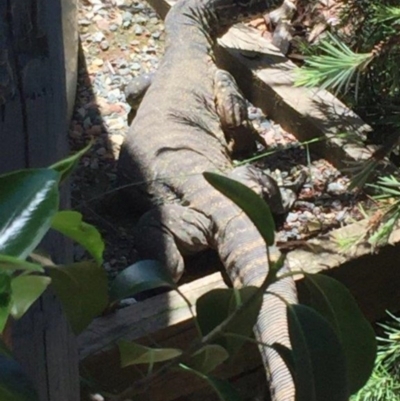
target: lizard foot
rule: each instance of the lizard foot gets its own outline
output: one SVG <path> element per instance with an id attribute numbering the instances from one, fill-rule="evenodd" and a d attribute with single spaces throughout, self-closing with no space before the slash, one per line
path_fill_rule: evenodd
<path id="1" fill-rule="evenodd" d="M 184 264 L 183 255 L 193 254 L 209 248 L 208 239 L 211 229 L 211 222 L 206 216 L 187 207 L 175 204 L 161 206 L 151 210 L 142 216 L 135 229 L 135 247 L 142 259 L 154 259 L 159 261 L 164 264 L 173 277 L 175 281 L 178 281 L 184 272 Z"/>
<path id="2" fill-rule="evenodd" d="M 214 92 L 216 108 L 220 119 L 221 125 L 227 140 L 229 149 L 233 155 L 239 155 L 244 153 L 248 153 L 255 150 L 255 141 L 257 133 L 248 119 L 247 103 L 236 82 L 232 75 L 228 72 L 224 70 L 218 69 L 215 74 L 214 79 Z"/>

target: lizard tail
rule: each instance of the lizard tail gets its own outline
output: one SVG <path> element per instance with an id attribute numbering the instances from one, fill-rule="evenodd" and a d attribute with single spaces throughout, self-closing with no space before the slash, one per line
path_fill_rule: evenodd
<path id="1" fill-rule="evenodd" d="M 293 278 L 289 277 L 278 281 L 269 287 L 267 292 L 264 296 L 260 313 L 254 331 L 256 339 L 260 344 L 259 346 L 270 387 L 272 401 L 295 401 L 295 390 L 291 373 L 284 362 L 276 351 L 270 347 L 273 343 L 278 343 L 290 348 L 286 308 L 286 303 L 297 303 L 297 294 Z M 265 242 L 252 222 L 241 211 L 236 211 L 235 215 L 221 230 L 217 236 L 218 251 L 234 286 L 239 287 L 253 285 L 258 286 L 262 283 L 269 271 Z"/>

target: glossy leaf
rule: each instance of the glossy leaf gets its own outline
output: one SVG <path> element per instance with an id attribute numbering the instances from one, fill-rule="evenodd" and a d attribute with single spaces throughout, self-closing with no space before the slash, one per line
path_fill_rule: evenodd
<path id="1" fill-rule="evenodd" d="M 103 260 L 102 257 L 104 249 L 104 243 L 98 230 L 94 226 L 84 222 L 82 219 L 82 215 L 78 212 L 66 210 L 68 211 L 60 211 L 54 215 L 52 222 L 52 228 L 60 232 L 64 235 L 72 239 L 81 245 L 91 254 L 98 264 L 101 264 Z"/>
<path id="2" fill-rule="evenodd" d="M 347 363 L 347 369 L 350 393 L 353 394 L 364 386 L 371 374 L 373 369 L 377 348 L 375 334 L 370 324 L 365 318 L 359 308 L 354 299 L 346 287 L 336 280 L 328 276 L 316 274 L 317 275 L 305 275 L 305 281 L 311 295 L 312 306 L 331 323 L 342 345 Z"/>
<path id="3" fill-rule="evenodd" d="M 239 290 L 237 289 L 218 289 L 212 290 L 203 295 L 197 300 L 196 305 L 197 320 L 202 332 L 202 335 L 205 336 L 218 326 L 241 305 L 252 297 L 258 291 L 257 287 L 245 287 Z M 251 336 L 253 328 L 256 322 L 262 303 L 262 294 L 258 297 L 252 298 L 252 302 L 248 305 L 225 327 L 224 332 L 237 334 L 243 336 Z M 227 336 L 221 336 L 215 343 L 223 347 L 233 356 L 243 344 L 244 340 Z"/>
<path id="4" fill-rule="evenodd" d="M 31 381 L 26 375 L 20 364 L 10 357 L 0 353 L 0 401 L 40 401 Z"/>
<path id="5" fill-rule="evenodd" d="M 110 298 L 112 302 L 115 302 L 122 299 L 133 296 L 141 292 L 161 287 L 176 288 L 176 285 L 168 271 L 161 263 L 155 260 L 142 260 L 124 269 L 114 280 L 111 285 L 110 292 Z"/>
<path id="6" fill-rule="evenodd" d="M 214 187 L 230 199 L 243 210 L 257 228 L 260 233 L 269 247 L 274 244 L 274 236 L 275 224 L 268 204 L 252 190 L 243 184 L 237 181 L 221 175 L 209 172 L 202 173 L 206 180 Z"/>
<path id="7" fill-rule="evenodd" d="M 92 145 L 92 141 L 88 145 L 73 155 L 70 156 L 50 166 L 49 168 L 54 170 L 60 173 L 60 180 L 61 182 L 65 180 L 71 173 L 77 165 L 79 161 L 83 154 L 87 152 Z"/>
<path id="8" fill-rule="evenodd" d="M 119 340 L 117 344 L 120 353 L 121 363 L 121 367 L 124 367 L 137 364 L 149 364 L 151 365 L 157 362 L 162 362 L 173 359 L 181 355 L 182 351 L 178 349 L 172 348 L 152 348 L 124 340 Z"/>
<path id="9" fill-rule="evenodd" d="M 191 368 L 196 370 L 202 373 L 206 374 L 214 370 L 218 366 L 230 357 L 228 353 L 223 347 L 215 344 L 210 344 L 204 346 L 191 356 L 190 362 L 188 364 Z"/>
<path id="10" fill-rule="evenodd" d="M 28 170 L 23 170 L 0 176 L 0 186 L 1 190 L 0 205 L 0 253 L 19 258 L 24 260 L 39 243 L 50 227 L 52 217 L 57 211 L 59 199 L 58 190 L 58 182 L 59 174 L 53 170 L 45 169 L 32 169 Z"/>
<path id="11" fill-rule="evenodd" d="M 40 264 L 28 262 L 24 260 L 8 255 L 0 254 L 0 271 L 8 271 L 13 272 L 11 271 L 21 270 L 29 272 L 44 272 L 43 268 Z"/>
<path id="12" fill-rule="evenodd" d="M 296 388 L 296 401 L 348 401 L 349 397 L 345 357 L 340 343 L 330 323 L 324 318 L 312 309 L 303 305 L 288 305 L 287 310 L 290 338 L 292 349 Z"/>
<path id="13" fill-rule="evenodd" d="M 49 267 L 49 274 L 52 280 L 52 285 L 56 293 L 60 299 L 68 319 L 75 334 L 80 333 L 92 320 L 92 319 L 100 314 L 108 304 L 107 285 L 108 285 L 106 271 L 94 262 L 88 261 L 63 266 Z"/>
<path id="14" fill-rule="evenodd" d="M 203 373 L 184 365 L 180 365 L 181 369 L 185 371 L 189 372 L 201 378 L 207 382 L 213 389 L 217 395 L 220 401 L 243 401 L 239 395 L 235 389 L 231 386 L 229 382 L 222 380 L 203 374 Z"/>
<path id="15" fill-rule="evenodd" d="M 2 333 L 9 317 L 10 312 L 11 308 L 11 296 L 12 292 L 11 287 L 11 276 L 6 272 L 0 272 L 0 333 Z"/>
<path id="16" fill-rule="evenodd" d="M 20 319 L 34 302 L 40 297 L 52 280 L 48 276 L 25 275 L 19 275 L 21 276 L 14 277 L 11 282 L 12 296 L 12 301 L 11 314 L 14 319 Z"/>

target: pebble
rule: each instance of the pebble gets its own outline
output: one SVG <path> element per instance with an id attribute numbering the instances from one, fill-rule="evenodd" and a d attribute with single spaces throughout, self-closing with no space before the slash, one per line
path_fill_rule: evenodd
<path id="1" fill-rule="evenodd" d="M 135 62 L 131 64 L 131 69 L 135 71 L 137 71 L 141 69 L 142 67 L 140 63 Z"/>
<path id="2" fill-rule="evenodd" d="M 144 30 L 140 25 L 135 25 L 134 27 L 134 31 L 135 35 L 139 36 L 143 34 Z"/>
<path id="3" fill-rule="evenodd" d="M 96 42 L 100 43 L 105 37 L 103 33 L 101 32 L 97 32 L 92 36 L 92 40 L 95 42 Z"/>
<path id="4" fill-rule="evenodd" d="M 293 223 L 298 220 L 299 216 L 299 214 L 297 213 L 289 212 L 287 217 L 286 220 L 287 223 Z"/>
<path id="5" fill-rule="evenodd" d="M 124 12 L 122 15 L 122 20 L 123 22 L 132 21 L 133 19 L 133 14 L 130 12 Z"/>
<path id="6" fill-rule="evenodd" d="M 327 192 L 333 195 L 338 195 L 344 193 L 346 190 L 346 188 L 342 183 L 338 182 L 330 182 L 327 187 Z"/>
<path id="7" fill-rule="evenodd" d="M 109 48 L 109 44 L 107 40 L 103 40 L 100 44 L 100 48 L 104 51 L 108 50 Z"/>

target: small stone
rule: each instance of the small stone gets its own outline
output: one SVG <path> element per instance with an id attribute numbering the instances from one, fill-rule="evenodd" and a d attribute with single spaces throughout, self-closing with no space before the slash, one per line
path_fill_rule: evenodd
<path id="1" fill-rule="evenodd" d="M 114 32 L 118 30 L 118 25 L 114 23 L 112 24 L 110 24 L 109 29 L 110 31 Z"/>
<path id="2" fill-rule="evenodd" d="M 122 15 L 122 21 L 132 21 L 133 19 L 133 14 L 131 12 L 125 11 Z"/>
<path id="3" fill-rule="evenodd" d="M 333 195 L 338 195 L 344 193 L 346 190 L 346 188 L 342 183 L 338 182 L 332 182 L 330 183 L 329 183 L 327 188 L 327 192 Z"/>
<path id="4" fill-rule="evenodd" d="M 287 215 L 286 222 L 288 223 L 292 223 L 298 220 L 298 214 L 296 213 L 291 212 Z"/>
<path id="5" fill-rule="evenodd" d="M 86 114 L 86 109 L 84 107 L 80 107 L 77 111 L 78 114 L 82 117 L 84 117 Z"/>
<path id="6" fill-rule="evenodd" d="M 128 68 L 120 68 L 119 70 L 119 74 L 122 76 L 126 76 L 126 75 L 130 74 L 130 69 Z"/>
<path id="7" fill-rule="evenodd" d="M 107 40 L 103 40 L 100 44 L 100 48 L 104 51 L 108 50 L 109 48 L 109 44 Z"/>
<path id="8" fill-rule="evenodd" d="M 101 32 L 96 32 L 93 36 L 93 38 L 92 36 L 94 42 L 100 43 L 101 41 L 105 39 L 105 37 L 103 33 Z"/>
<path id="9" fill-rule="evenodd" d="M 141 69 L 141 65 L 139 63 L 135 62 L 133 64 L 132 62 L 131 68 L 132 70 L 137 71 Z"/>
<path id="10" fill-rule="evenodd" d="M 140 15 L 137 15 L 135 18 L 135 22 L 139 24 L 143 24 L 142 25 L 147 23 L 148 19 L 147 18 Z"/>
<path id="11" fill-rule="evenodd" d="M 143 29 L 141 26 L 137 25 L 135 25 L 134 30 L 134 34 L 138 36 L 142 35 L 144 30 Z"/>
<path id="12" fill-rule="evenodd" d="M 138 13 L 143 10 L 144 10 L 145 7 L 144 4 L 139 3 L 137 4 L 136 4 L 131 8 L 133 12 Z"/>

